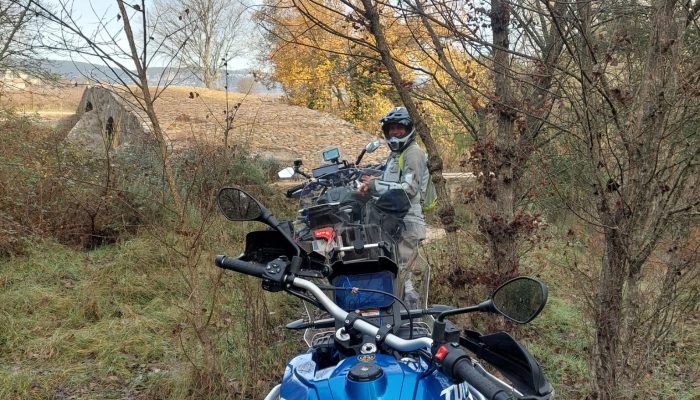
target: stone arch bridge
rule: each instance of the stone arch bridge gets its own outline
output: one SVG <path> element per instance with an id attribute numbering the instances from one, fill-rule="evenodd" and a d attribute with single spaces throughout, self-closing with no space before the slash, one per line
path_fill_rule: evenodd
<path id="1" fill-rule="evenodd" d="M 114 149 L 126 144 L 145 139 L 149 130 L 149 126 L 136 106 L 122 98 L 116 92 L 100 87 L 88 87 L 84 91 L 76 113 L 78 121 L 68 134 L 68 140 L 80 143 L 97 152 L 104 152 L 106 148 Z"/>

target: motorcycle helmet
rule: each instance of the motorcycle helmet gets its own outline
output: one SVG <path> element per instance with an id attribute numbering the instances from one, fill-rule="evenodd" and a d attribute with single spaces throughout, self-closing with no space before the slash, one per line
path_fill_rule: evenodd
<path id="1" fill-rule="evenodd" d="M 415 138 L 415 129 L 411 118 L 405 107 L 395 107 L 380 120 L 384 136 L 389 147 L 394 152 L 399 152 L 406 148 Z M 403 137 L 399 138 L 393 137 L 388 137 L 389 129 L 392 124 L 398 124 L 403 125 L 408 133 Z"/>

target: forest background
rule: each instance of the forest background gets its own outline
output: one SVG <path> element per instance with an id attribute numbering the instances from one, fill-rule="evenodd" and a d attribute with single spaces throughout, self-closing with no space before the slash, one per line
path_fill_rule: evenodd
<path id="1" fill-rule="evenodd" d="M 175 151 L 154 105 L 178 80 L 166 69 L 155 81 L 147 72 L 156 65 L 187 71 L 215 90 L 224 74 L 222 97 L 228 99 L 227 64 L 255 42 L 244 35 L 255 27 L 261 31 L 257 53 L 262 67 L 255 77 L 282 85 L 284 102 L 334 114 L 375 133 L 377 121 L 391 106 L 402 104 L 411 113 L 441 200 L 430 222 L 445 229 L 446 236 L 424 248 L 434 272 L 431 302 L 465 305 L 479 300 L 502 281 L 519 274 L 535 275 L 549 284 L 552 298 L 542 317 L 528 327 L 508 327 L 538 357 L 560 397 L 612 399 L 647 397 L 693 399 L 700 395 L 698 307 L 698 176 L 700 84 L 699 1 L 421 1 L 269 0 L 260 5 L 213 0 L 114 2 L 113 11 L 96 12 L 95 24 L 80 23 L 74 3 L 27 0 L 0 0 L 0 67 L 24 81 L 64 85 L 41 67 L 48 51 L 108 67 L 86 77 L 134 105 L 149 128 L 142 144 L 122 152 L 105 130 L 103 156 L 65 141 L 67 126 L 51 126 L 2 102 L 0 166 L 0 398 L 258 398 L 277 381 L 287 358 L 302 348 L 298 337 L 281 327 L 299 313 L 295 301 L 262 292 L 256 282 L 214 269 L 211 255 L 241 248 L 244 233 L 253 225 L 224 223 L 214 210 L 213 193 L 224 185 L 236 184 L 256 195 L 281 216 L 293 217 L 294 204 L 287 204 L 270 184 L 281 164 L 250 153 L 237 140 L 237 102 L 206 111 L 217 121 L 217 143 L 205 142 Z M 468 169 L 476 176 L 450 197 L 442 171 Z M 480 318 L 459 322 L 485 330 L 493 327 Z M 3 80 L 2 99 L 18 91 Z"/>

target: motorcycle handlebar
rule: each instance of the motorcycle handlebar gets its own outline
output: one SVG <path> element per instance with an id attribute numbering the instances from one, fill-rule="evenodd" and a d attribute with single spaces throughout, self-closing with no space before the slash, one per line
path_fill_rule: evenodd
<path id="1" fill-rule="evenodd" d="M 223 255 L 217 255 L 215 261 L 216 265 L 221 268 L 226 269 L 260 278 L 262 278 L 265 271 L 265 265 L 260 263 L 245 261 Z"/>
<path id="2" fill-rule="evenodd" d="M 308 328 L 321 329 L 331 328 L 334 326 L 335 318 L 328 318 L 312 321 L 297 320 L 289 323 L 286 327 L 288 329 L 293 330 L 310 329 Z M 451 307 L 440 305 L 433 305 L 433 308 L 429 309 L 414 309 L 410 310 L 410 318 L 418 318 L 430 315 L 435 316 L 451 308 Z M 405 311 L 401 311 L 401 320 L 409 320 L 409 313 Z M 441 307 L 438 309 L 435 307 Z"/>
<path id="3" fill-rule="evenodd" d="M 507 400 L 513 398 L 504 388 L 498 385 L 477 371 L 472 364 L 470 358 L 462 358 L 456 362 L 453 368 L 453 375 L 458 378 L 459 382 L 467 382 L 482 394 L 486 399 L 493 400 Z"/>
<path id="4" fill-rule="evenodd" d="M 313 295 L 326 310 L 337 320 L 344 321 L 348 316 L 348 312 L 339 307 L 316 285 L 312 282 L 295 276 L 291 282 L 293 286 L 305 290 Z M 233 258 L 222 255 L 217 255 L 215 261 L 216 265 L 222 268 L 261 278 L 263 277 L 266 270 L 266 266 L 259 263 L 241 260 L 237 258 Z M 406 340 L 392 334 L 388 334 L 384 340 L 385 344 L 393 349 L 408 352 L 432 347 L 432 339 L 428 338 L 422 338 Z M 368 322 L 357 318 L 352 327 L 363 333 L 373 336 L 377 336 L 379 332 L 379 328 Z M 281 278 L 288 282 L 287 277 Z"/>
<path id="5" fill-rule="evenodd" d="M 294 193 L 302 189 L 306 186 L 306 183 L 302 183 L 291 188 L 286 191 L 286 196 L 287 198 L 291 198 L 296 194 Z"/>
<path id="6" fill-rule="evenodd" d="M 511 393 L 502 386 L 498 385 L 475 369 L 471 361 L 462 348 L 456 343 L 447 345 L 454 347 L 443 361 L 443 371 L 456 378 L 458 382 L 467 382 L 477 390 L 486 398 L 490 400 L 507 400 L 511 398 Z M 315 283 L 295 276 L 290 283 L 295 287 L 305 290 L 315 297 L 318 301 L 336 320 L 345 321 L 349 314 L 328 297 Z M 215 261 L 217 266 L 256 277 L 262 278 L 266 269 L 264 264 L 249 261 L 245 261 L 223 255 L 217 255 Z M 395 350 L 407 352 L 430 348 L 433 343 L 433 339 L 425 337 L 407 340 L 390 333 L 384 338 L 384 343 Z M 377 336 L 379 332 L 378 327 L 362 319 L 356 319 L 353 324 L 354 329 L 371 336 Z M 289 282 L 286 277 L 282 279 Z"/>
<path id="7" fill-rule="evenodd" d="M 312 282 L 301 278 L 295 277 L 292 282 L 293 286 L 306 290 L 312 294 L 321 304 L 336 320 L 345 321 L 349 313 L 339 307 L 316 285 Z M 432 339 L 426 337 L 409 340 L 404 339 L 392 334 L 388 334 L 384 340 L 386 345 L 396 350 L 407 352 L 432 347 Z M 368 335 L 375 336 L 379 333 L 379 328 L 368 322 L 357 318 L 352 326 L 359 331 Z"/>

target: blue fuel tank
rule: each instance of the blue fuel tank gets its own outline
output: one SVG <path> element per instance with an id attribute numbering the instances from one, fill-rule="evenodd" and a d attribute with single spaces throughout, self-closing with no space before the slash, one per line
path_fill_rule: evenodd
<path id="1" fill-rule="evenodd" d="M 418 379 L 429 368 L 425 362 L 409 359 L 397 360 L 391 356 L 380 354 L 369 354 L 350 357 L 342 360 L 332 367 L 318 369 L 313 356 L 313 350 L 292 359 L 286 367 L 280 390 L 280 398 L 288 400 L 314 399 L 319 400 L 370 399 L 395 400 L 424 399 L 465 400 L 470 399 L 469 388 L 466 384 L 456 385 L 437 370 L 422 379 Z"/>

